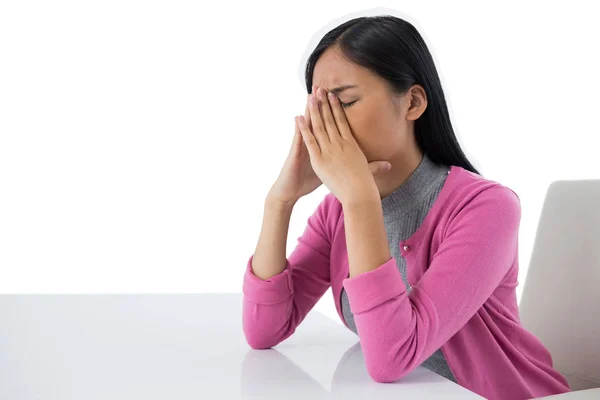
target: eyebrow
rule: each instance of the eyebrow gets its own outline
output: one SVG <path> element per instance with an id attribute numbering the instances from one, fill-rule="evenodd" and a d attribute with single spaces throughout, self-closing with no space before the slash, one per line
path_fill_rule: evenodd
<path id="1" fill-rule="evenodd" d="M 344 85 L 342 86 L 328 90 L 330 91 L 328 92 L 332 92 L 337 95 L 347 89 L 354 88 L 358 87 L 358 85 Z"/>

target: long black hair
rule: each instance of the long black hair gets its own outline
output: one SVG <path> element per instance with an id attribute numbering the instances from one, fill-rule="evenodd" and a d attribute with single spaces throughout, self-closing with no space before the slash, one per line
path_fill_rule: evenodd
<path id="1" fill-rule="evenodd" d="M 455 165 L 480 175 L 464 154 L 454 133 L 440 80 L 431 55 L 422 37 L 412 24 L 398 17 L 390 15 L 360 17 L 347 21 L 328 32 L 320 41 L 307 60 L 305 75 L 307 92 L 311 94 L 314 68 L 318 59 L 325 50 L 332 46 L 338 46 L 343 56 L 350 61 L 368 69 L 386 81 L 394 94 L 403 95 L 412 84 L 422 85 L 427 95 L 427 106 L 425 111 L 415 122 L 414 126 L 416 141 L 421 150 L 435 163 L 448 166 Z"/>

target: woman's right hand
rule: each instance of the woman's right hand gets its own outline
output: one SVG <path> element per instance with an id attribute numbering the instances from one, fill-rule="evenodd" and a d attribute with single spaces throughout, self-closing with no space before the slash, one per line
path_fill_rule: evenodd
<path id="1" fill-rule="evenodd" d="M 312 168 L 309 155 L 308 150 L 303 140 L 297 124 L 290 151 L 281 171 L 276 181 L 269 192 L 268 198 L 279 201 L 282 203 L 292 205 L 301 197 L 312 192 L 322 184 L 321 180 L 316 174 Z M 304 117 L 312 131 L 312 126 L 310 118 L 310 110 L 307 101 Z"/>
<path id="2" fill-rule="evenodd" d="M 310 160 L 310 157 L 297 123 L 296 123 L 294 136 L 291 148 L 283 167 L 276 181 L 270 190 L 267 198 L 276 201 L 286 205 L 293 205 L 303 196 L 312 192 L 323 183 L 313 170 Z M 385 172 L 384 166 L 390 163 L 385 161 L 373 161 L 369 163 L 369 167 L 374 175 Z M 309 128 L 312 132 L 312 124 L 308 100 L 304 116 Z"/>

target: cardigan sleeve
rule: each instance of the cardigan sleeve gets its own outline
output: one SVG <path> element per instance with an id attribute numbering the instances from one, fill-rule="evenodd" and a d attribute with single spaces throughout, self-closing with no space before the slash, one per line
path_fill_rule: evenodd
<path id="1" fill-rule="evenodd" d="M 242 323 L 244 334 L 249 345 L 256 349 L 265 349 L 275 346 L 292 335 L 298 326 L 330 286 L 330 228 L 328 224 L 333 223 L 327 214 L 332 202 L 332 195 L 328 194 L 308 219 L 304 232 L 298 239 L 298 244 L 287 259 L 285 269 L 281 273 L 266 280 L 257 277 L 252 270 L 253 254 L 247 263 L 243 281 Z"/>
<path id="2" fill-rule="evenodd" d="M 378 382 L 390 382 L 398 379 L 415 369 L 447 341 L 472 318 L 499 285 L 516 261 L 521 210 L 519 198 L 512 190 L 501 185 L 496 185 L 482 191 L 465 204 L 449 223 L 438 249 L 433 256 L 428 269 L 408 294 L 393 257 L 374 270 L 343 280 L 364 353 L 366 367 L 371 377 Z"/>

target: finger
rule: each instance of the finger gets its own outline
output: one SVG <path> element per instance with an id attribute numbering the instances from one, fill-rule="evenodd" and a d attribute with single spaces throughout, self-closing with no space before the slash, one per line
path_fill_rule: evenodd
<path id="1" fill-rule="evenodd" d="M 290 153 L 299 152 L 297 151 L 302 151 L 302 147 L 306 147 L 302 134 L 299 128 L 298 122 L 298 118 L 294 117 L 295 128 L 295 132 L 292 145 L 290 149 Z M 310 113 L 308 105 L 308 101 L 305 108 L 305 120 L 308 120 L 310 117 Z"/>
<path id="2" fill-rule="evenodd" d="M 340 135 L 343 138 L 347 140 L 353 140 L 354 138 L 351 132 L 351 130 L 344 111 L 342 107 L 338 97 L 329 91 L 328 95 L 329 101 L 334 119 Z"/>
<path id="3" fill-rule="evenodd" d="M 302 136 L 304 142 L 311 158 L 312 159 L 320 154 L 321 150 L 319 145 L 315 137 L 307 127 L 306 121 L 301 118 L 297 118 L 297 124 Z"/>
<path id="4" fill-rule="evenodd" d="M 317 99 L 314 93 L 309 100 L 309 105 L 311 117 L 312 125 L 313 129 L 311 130 L 319 145 L 321 149 L 330 144 L 329 138 L 322 121 L 318 107 Z"/>
<path id="5" fill-rule="evenodd" d="M 341 139 L 340 133 L 338 130 L 329 102 L 328 97 L 324 89 L 318 88 L 318 98 L 321 104 L 321 109 L 323 116 L 323 122 L 330 141 L 333 142 Z"/>
<path id="6" fill-rule="evenodd" d="M 389 171 L 391 169 L 391 165 L 389 162 L 385 161 L 375 161 L 370 163 L 369 162 L 368 166 L 372 173 L 375 175 L 380 173 Z"/>
<path id="7" fill-rule="evenodd" d="M 312 122 L 310 108 L 310 104 L 308 100 L 310 99 L 310 96 L 316 94 L 315 86 L 313 85 L 311 93 L 307 96 L 307 119 L 309 126 L 309 127 L 313 132 L 313 127 Z M 317 109 L 318 111 L 318 106 Z"/>
<path id="8" fill-rule="evenodd" d="M 307 100 L 305 112 L 304 116 L 306 121 L 308 122 L 309 129 L 312 131 L 312 123 L 310 113 L 310 109 L 308 100 L 308 96 L 307 95 Z"/>
<path id="9" fill-rule="evenodd" d="M 302 146 L 302 140 L 303 142 L 302 136 L 297 123 L 296 122 L 296 116 L 295 119 L 295 130 L 294 137 L 292 143 L 291 150 L 290 148 L 290 153 L 293 153 L 297 151 L 300 146 Z"/>

